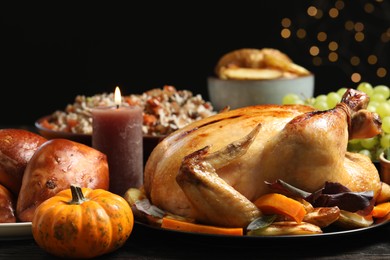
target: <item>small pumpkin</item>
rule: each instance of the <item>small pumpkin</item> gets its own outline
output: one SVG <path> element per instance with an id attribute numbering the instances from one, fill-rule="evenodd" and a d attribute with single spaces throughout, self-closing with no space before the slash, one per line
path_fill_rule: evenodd
<path id="1" fill-rule="evenodd" d="M 72 258 L 91 258 L 111 252 L 123 246 L 130 235 L 132 231 L 134 223 L 134 217 L 130 206 L 124 198 L 120 196 L 103 189 L 81 188 L 77 186 L 71 185 L 69 189 L 64 190 L 40 204 L 36 210 L 32 222 L 32 232 L 34 239 L 39 246 L 48 252 L 59 257 Z"/>

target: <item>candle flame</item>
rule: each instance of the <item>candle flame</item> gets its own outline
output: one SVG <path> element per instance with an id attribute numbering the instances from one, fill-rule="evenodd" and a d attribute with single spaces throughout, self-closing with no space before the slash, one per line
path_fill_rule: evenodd
<path id="1" fill-rule="evenodd" d="M 119 88 L 118 85 L 115 89 L 114 97 L 114 101 L 117 107 L 119 107 L 121 104 L 121 93 Z"/>

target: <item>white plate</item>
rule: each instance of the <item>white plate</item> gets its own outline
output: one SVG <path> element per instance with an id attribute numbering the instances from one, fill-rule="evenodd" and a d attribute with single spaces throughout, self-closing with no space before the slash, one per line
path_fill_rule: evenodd
<path id="1" fill-rule="evenodd" d="M 0 240 L 13 240 L 24 239 L 28 239 L 32 238 L 32 223 L 30 222 L 22 222 L 18 223 L 1 223 L 0 226 Z"/>

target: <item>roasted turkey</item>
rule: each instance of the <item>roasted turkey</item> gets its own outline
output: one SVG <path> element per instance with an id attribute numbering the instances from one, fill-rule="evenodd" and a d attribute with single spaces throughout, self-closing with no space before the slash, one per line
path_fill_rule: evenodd
<path id="1" fill-rule="evenodd" d="M 367 156 L 347 151 L 348 140 L 355 138 L 367 138 L 379 134 L 381 130 L 381 121 L 377 114 L 365 110 L 370 98 L 365 94 L 353 89 L 348 89 L 339 104 L 334 108 L 327 111 L 315 111 L 311 106 L 297 105 L 263 105 L 246 107 L 228 111 L 194 122 L 168 136 L 156 146 L 147 161 L 144 173 L 144 190 L 152 204 L 171 213 L 194 219 L 202 223 L 224 226 L 245 226 L 261 214 L 252 202 L 270 190 L 265 182 L 273 182 L 279 179 L 305 191 L 313 192 L 323 187 L 325 182 L 339 182 L 353 191 L 374 191 L 374 199 L 380 194 L 382 184 L 376 167 Z"/>

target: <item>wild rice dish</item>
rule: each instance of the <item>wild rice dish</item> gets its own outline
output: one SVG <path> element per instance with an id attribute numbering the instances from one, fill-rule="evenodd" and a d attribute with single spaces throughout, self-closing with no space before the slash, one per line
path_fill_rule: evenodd
<path id="1" fill-rule="evenodd" d="M 122 97 L 122 106 L 138 105 L 143 108 L 143 134 L 148 135 L 159 136 L 168 134 L 194 121 L 216 114 L 211 104 L 202 99 L 201 94 L 193 95 L 191 91 L 185 90 L 177 90 L 172 86 L 165 86 L 161 89 L 152 89 L 140 95 L 134 94 Z M 83 95 L 76 96 L 74 103 L 67 105 L 64 111 L 55 111 L 47 121 L 42 123 L 43 126 L 52 130 L 82 134 L 92 134 L 92 119 L 91 112 L 92 108 L 99 106 L 115 106 L 114 93 L 104 93 L 88 97 Z"/>

